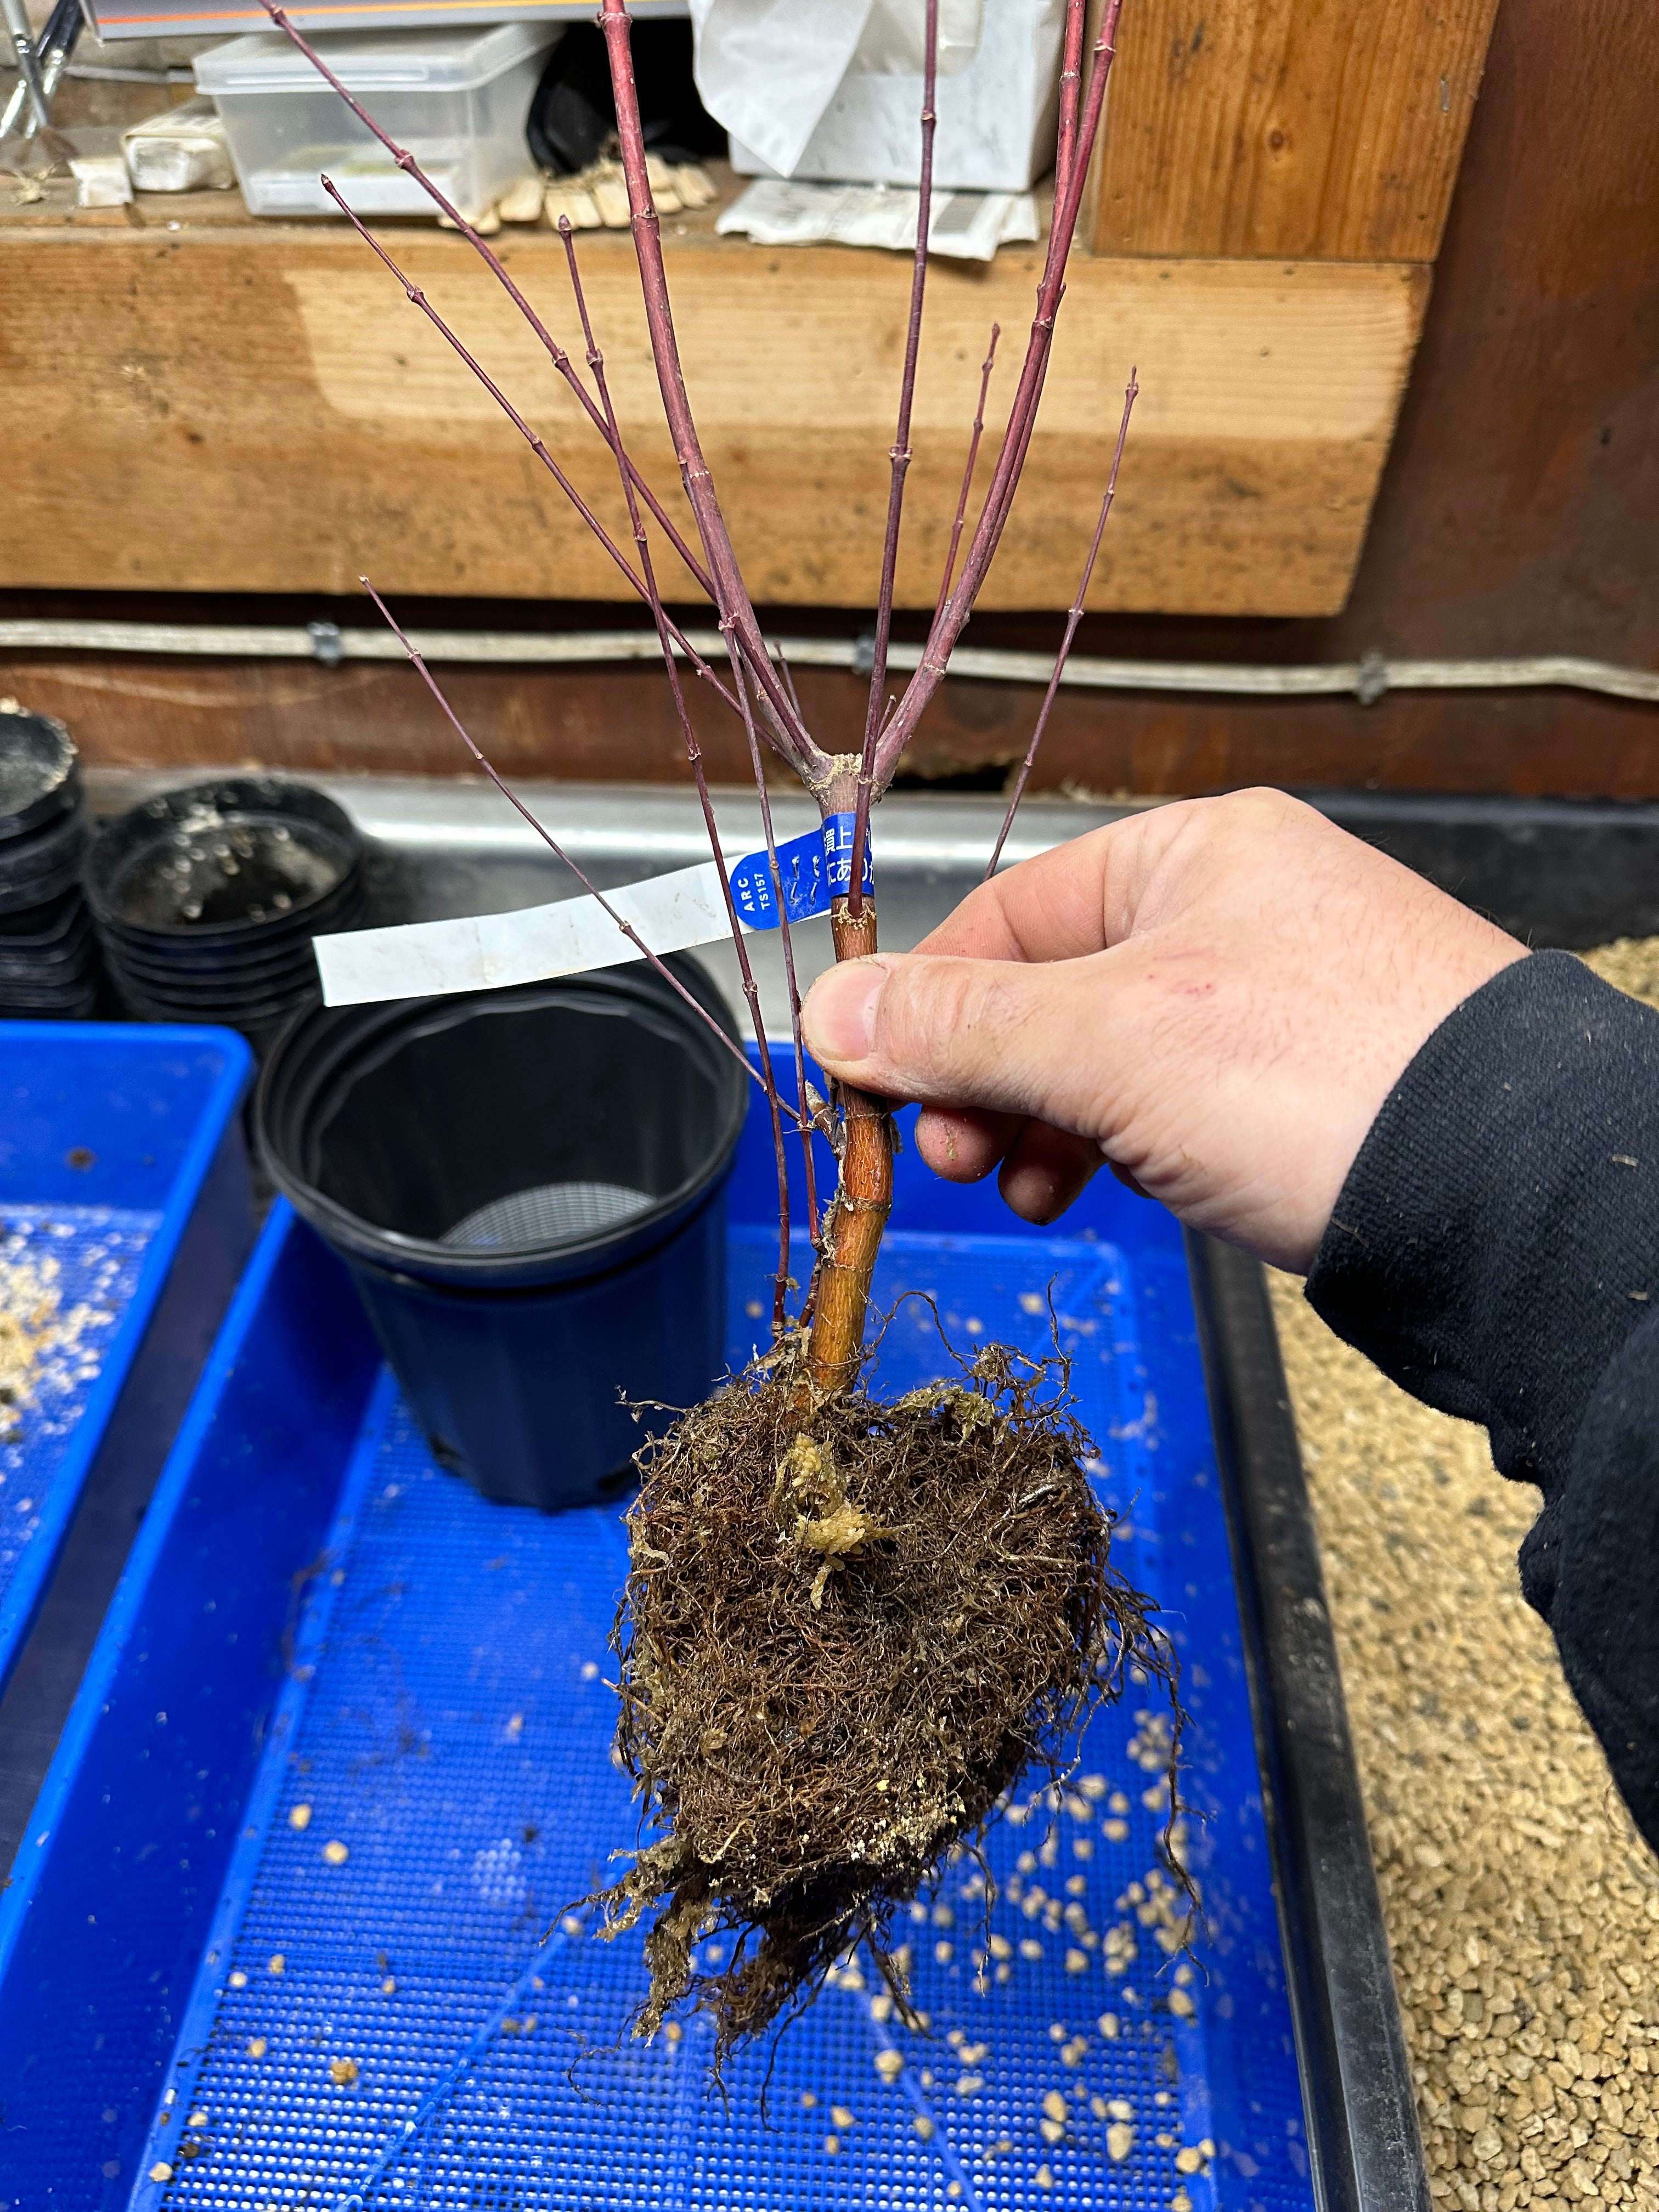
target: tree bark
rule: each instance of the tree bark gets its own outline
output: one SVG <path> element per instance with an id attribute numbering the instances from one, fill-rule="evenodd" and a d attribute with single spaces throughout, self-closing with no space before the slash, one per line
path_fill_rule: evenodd
<path id="1" fill-rule="evenodd" d="M 886 1102 L 843 1084 L 836 1087 L 842 1117 L 842 1146 L 838 1186 L 826 1225 L 817 1277 L 807 1355 L 809 1376 L 816 1389 L 830 1394 L 849 1389 L 856 1379 L 863 1358 L 865 1323 L 875 1261 L 891 1205 L 893 1182 L 893 1129 Z M 844 897 L 831 908 L 832 937 L 838 962 L 867 956 L 877 950 L 877 914 L 874 900 L 866 898 L 856 920 L 849 915 Z"/>

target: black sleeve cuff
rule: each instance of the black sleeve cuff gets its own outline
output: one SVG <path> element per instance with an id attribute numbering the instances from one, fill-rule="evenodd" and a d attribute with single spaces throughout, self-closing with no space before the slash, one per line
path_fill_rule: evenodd
<path id="1" fill-rule="evenodd" d="M 1606 985 L 1571 956 L 1547 952 L 1513 964 L 1458 1007 L 1425 1043 L 1385 1103 L 1347 1178 L 1306 1284 L 1309 1300 L 1331 1327 L 1424 1402 L 1487 1426 L 1500 1471 L 1540 1486 L 1546 1504 L 1521 1548 L 1522 1589 L 1553 1630 L 1567 1677 L 1639 1827 L 1659 1851 L 1659 1015 Z"/>
<path id="2" fill-rule="evenodd" d="M 1495 1462 L 1504 1474 L 1539 1483 L 1549 1500 L 1564 1478 L 1589 1398 L 1622 1345 L 1659 1300 L 1659 1014 L 1605 984 L 1571 954 L 1546 951 L 1513 963 L 1456 1008 L 1422 1047 L 1382 1108 L 1349 1174 L 1306 1282 L 1308 1300 L 1331 1327 L 1422 1401 L 1489 1427 Z"/>
<path id="3" fill-rule="evenodd" d="M 1659 1853 L 1659 1313 L 1644 1320 L 1622 1346 L 1589 1403 L 1565 1488 L 1528 1534 L 1522 1553 L 1523 1589 L 1553 1631 L 1569 1683 L 1604 1749 L 1621 1794 L 1648 1841 Z"/>

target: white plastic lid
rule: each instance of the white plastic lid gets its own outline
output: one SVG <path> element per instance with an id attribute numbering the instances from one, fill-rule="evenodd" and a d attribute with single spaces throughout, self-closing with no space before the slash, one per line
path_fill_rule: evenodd
<path id="1" fill-rule="evenodd" d="M 309 42 L 354 94 L 413 87 L 441 91 L 471 90 L 493 80 L 514 64 L 552 45 L 562 34 L 560 26 L 545 21 L 516 21 L 479 27 L 343 32 L 314 34 Z M 213 94 L 274 93 L 327 88 L 325 82 L 283 33 L 275 31 L 240 36 L 198 55 L 194 64 L 195 79 L 203 90 Z"/>

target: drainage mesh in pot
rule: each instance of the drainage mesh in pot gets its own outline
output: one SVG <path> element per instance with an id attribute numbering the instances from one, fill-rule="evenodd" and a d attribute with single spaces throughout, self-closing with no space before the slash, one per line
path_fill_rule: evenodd
<path id="1" fill-rule="evenodd" d="M 930 1304 L 964 1350 L 995 1336 L 1040 1357 L 1050 1351 L 1051 1297 L 1085 1419 L 1106 1455 L 1097 1479 L 1129 1521 L 1115 1548 L 1131 1577 L 1204 1613 L 1206 1662 L 1194 1695 L 1226 1711 L 1224 1735 L 1195 1727 L 1194 1785 L 1227 1810 L 1230 1865 L 1214 1866 L 1202 1828 L 1195 1845 L 1216 1930 L 1188 1970 L 1158 1942 L 1159 1698 L 1148 1689 L 1096 1718 L 1064 1798 L 994 1822 L 987 1849 L 1000 1894 L 988 1911 L 971 1859 L 959 1860 L 904 1927 L 927 2037 L 884 2016 L 873 1974 L 846 1972 L 780 2042 L 763 2109 L 769 2050 L 750 2050 L 728 2067 L 729 2104 L 708 2092 L 705 2030 L 635 2045 L 626 2026 L 647 1984 L 638 1935 L 600 1943 L 577 1904 L 636 1837 L 637 1809 L 610 1755 L 616 1711 L 607 1634 L 627 1556 L 620 1517 L 598 1506 L 550 1517 L 492 1506 L 437 1469 L 386 1380 L 370 1405 L 308 1605 L 144 2158 L 133 2206 L 203 2212 L 308 2207 L 323 2212 L 946 2212 L 956 2204 L 986 2212 L 1308 2212 L 1312 2202 L 1238 1651 L 1224 1628 L 1226 1563 L 1192 1565 L 1191 1485 L 1213 1484 L 1203 1409 L 1158 1408 L 1138 1332 L 1192 1327 L 1181 1275 L 1142 1285 L 1116 1249 L 1078 1239 L 889 1234 L 876 1293 L 895 1313 L 881 1352 L 883 1387 L 895 1394 L 951 1371 Z M 769 1232 L 745 1224 L 732 1232 L 728 1352 L 745 1359 L 769 1310 Z"/>
<path id="2" fill-rule="evenodd" d="M 649 1194 L 610 1182 L 580 1181 L 547 1183 L 508 1194 L 476 1208 L 443 1234 L 439 1241 L 449 1248 L 477 1249 L 533 1249 L 598 1234 L 620 1224 L 648 1209 L 655 1201 Z"/>

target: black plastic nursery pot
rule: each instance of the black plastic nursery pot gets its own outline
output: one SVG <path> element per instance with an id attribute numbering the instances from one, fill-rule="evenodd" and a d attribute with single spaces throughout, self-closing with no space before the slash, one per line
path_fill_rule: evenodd
<path id="1" fill-rule="evenodd" d="M 194 950 L 216 943 L 230 954 L 285 932 L 305 936 L 360 866 L 362 841 L 349 816 L 323 793 L 280 777 L 251 776 L 219 779 L 157 794 L 105 826 L 88 860 L 88 886 L 100 923 L 139 943 Z"/>
<path id="2" fill-rule="evenodd" d="M 97 1010 L 97 950 L 79 880 L 89 824 L 75 746 L 63 724 L 36 714 L 0 713 L 0 1017 L 88 1018 Z"/>
<path id="3" fill-rule="evenodd" d="M 94 951 L 92 923 L 82 900 L 74 892 L 60 895 L 59 900 L 46 908 L 27 910 L 21 915 L 0 915 L 0 975 L 47 977 L 55 971 L 79 974 L 88 969 Z"/>
<path id="4" fill-rule="evenodd" d="M 262 1057 L 298 1011 L 315 1000 L 315 988 L 295 987 L 280 998 L 252 1000 L 240 996 L 223 1003 L 193 996 L 186 1000 L 172 994 L 153 995 L 135 985 L 105 951 L 105 965 L 126 1016 L 136 1020 L 164 1024 L 207 1024 L 234 1027 Z"/>
<path id="5" fill-rule="evenodd" d="M 127 1012 L 148 1020 L 228 1022 L 263 1048 L 316 989 L 312 938 L 356 925 L 364 911 L 363 842 L 347 813 L 321 792 L 285 779 L 251 775 L 198 783 L 149 799 L 104 827 L 88 856 L 86 878 L 111 978 Z"/>
<path id="6" fill-rule="evenodd" d="M 386 1353 L 438 1460 L 491 1499 L 556 1510 L 625 1489 L 640 1443 L 706 1394 L 723 1366 L 726 1184 L 746 1109 L 746 1079 L 737 1060 L 660 976 L 641 965 L 517 988 L 301 1014 L 267 1060 L 255 1107 L 258 1147 L 271 1181 L 346 1261 Z M 730 1018 L 713 986 L 693 962 L 676 959 L 674 970 L 730 1036 Z"/>
<path id="7" fill-rule="evenodd" d="M 53 902 L 77 884 L 88 826 L 83 805 L 75 807 L 27 834 L 0 842 L 0 910 L 9 914 L 33 911 Z"/>
<path id="8" fill-rule="evenodd" d="M 81 791 L 76 750 L 64 725 L 51 718 L 27 712 L 0 712 L 0 845 L 30 836 L 77 809 Z"/>

